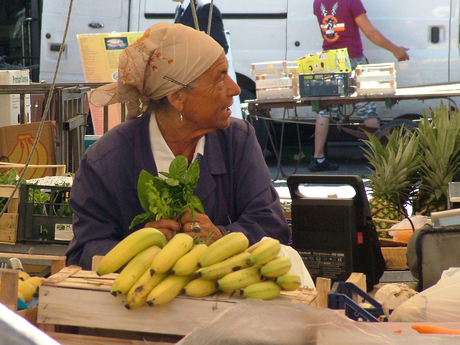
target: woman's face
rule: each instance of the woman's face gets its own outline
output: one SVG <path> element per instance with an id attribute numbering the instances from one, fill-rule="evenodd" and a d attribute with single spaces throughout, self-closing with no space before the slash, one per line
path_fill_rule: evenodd
<path id="1" fill-rule="evenodd" d="M 190 85 L 191 89 L 187 91 L 187 95 L 183 105 L 182 113 L 185 119 L 195 124 L 199 129 L 206 130 L 207 132 L 228 127 L 230 123 L 231 112 L 230 107 L 233 103 L 233 97 L 239 94 L 241 90 L 228 74 L 228 63 L 225 54 L 223 53 L 210 68 L 200 77 Z"/>

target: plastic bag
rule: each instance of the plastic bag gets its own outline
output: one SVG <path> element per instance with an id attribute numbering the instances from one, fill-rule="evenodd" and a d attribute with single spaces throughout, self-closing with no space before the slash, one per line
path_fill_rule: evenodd
<path id="1" fill-rule="evenodd" d="M 390 309 L 395 309 L 401 305 L 406 301 L 416 294 L 418 293 L 406 284 L 398 283 L 394 283 L 392 284 L 387 284 L 378 289 L 378 290 L 375 294 L 374 299 L 382 305 Z"/>
<path id="2" fill-rule="evenodd" d="M 281 248 L 279 256 L 284 256 L 289 258 L 291 262 L 291 267 L 290 272 L 299 275 L 302 284 L 301 287 L 312 288 L 314 289 L 315 287 L 314 283 L 300 255 L 296 250 L 289 246 L 281 245 Z"/>
<path id="3" fill-rule="evenodd" d="M 208 324 L 198 327 L 179 341 L 176 345 L 273 345 L 338 345 L 375 345 L 415 344 L 419 345 L 430 344 L 458 344 L 458 337 L 425 334 L 421 335 L 414 331 L 406 334 L 395 334 L 390 330 L 376 327 L 375 323 L 367 322 L 355 322 L 334 310 L 315 307 L 283 300 L 273 300 L 265 301 L 254 299 L 247 299 L 237 303 L 223 312 Z"/>
<path id="4" fill-rule="evenodd" d="M 460 321 L 460 268 L 457 267 L 444 270 L 438 283 L 412 297 L 392 312 L 388 321 L 401 322 L 453 322 Z"/>

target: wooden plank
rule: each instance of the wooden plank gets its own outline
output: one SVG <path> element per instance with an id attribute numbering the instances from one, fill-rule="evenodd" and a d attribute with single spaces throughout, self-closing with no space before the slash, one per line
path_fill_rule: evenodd
<path id="1" fill-rule="evenodd" d="M 71 276 L 75 273 L 81 270 L 81 267 L 75 266 L 68 266 L 70 267 L 66 267 L 59 272 L 51 276 L 42 283 L 45 284 L 56 284 L 66 279 Z"/>
<path id="2" fill-rule="evenodd" d="M 121 339 L 105 337 L 84 335 L 54 332 L 50 331 L 45 333 L 49 336 L 58 342 L 63 345 L 168 345 L 164 341 L 158 342 L 147 341 L 145 340 L 142 341 L 126 339 Z"/>
<path id="3" fill-rule="evenodd" d="M 316 290 L 318 293 L 318 307 L 328 308 L 328 298 L 327 296 L 331 289 L 331 279 L 329 278 L 317 277 L 316 282 Z"/>
<path id="4" fill-rule="evenodd" d="M 130 311 L 124 307 L 124 296 L 115 297 L 106 291 L 82 290 L 73 290 L 50 285 L 42 285 L 40 289 L 38 317 L 37 324 L 63 325 L 153 333 L 179 335 L 184 336 L 197 327 L 211 322 L 221 313 L 232 306 L 235 302 L 228 299 L 195 299 L 179 296 L 165 306 L 151 307 L 146 305 Z M 102 312 L 104 317 L 100 316 Z"/>
<path id="5" fill-rule="evenodd" d="M 17 270 L 7 269 L 0 269 L 0 280 L 1 284 L 0 295 L 0 303 L 1 303 L 11 310 L 17 311 L 18 297 L 18 282 L 19 276 Z"/>

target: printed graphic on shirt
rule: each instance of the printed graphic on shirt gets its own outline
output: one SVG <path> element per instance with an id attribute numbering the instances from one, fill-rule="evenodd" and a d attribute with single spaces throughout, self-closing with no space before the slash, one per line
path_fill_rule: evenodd
<path id="1" fill-rule="evenodd" d="M 321 12 L 323 16 L 322 24 L 320 26 L 323 33 L 323 37 L 326 41 L 333 42 L 337 41 L 339 38 L 338 32 L 345 30 L 345 23 L 338 23 L 335 14 L 337 13 L 338 3 L 337 1 L 332 7 L 330 15 L 325 5 L 321 2 Z"/>

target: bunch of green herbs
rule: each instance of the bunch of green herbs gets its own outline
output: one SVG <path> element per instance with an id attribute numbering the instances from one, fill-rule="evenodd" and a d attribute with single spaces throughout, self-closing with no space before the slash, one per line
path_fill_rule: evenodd
<path id="1" fill-rule="evenodd" d="M 193 194 L 193 189 L 196 188 L 200 173 L 200 167 L 196 159 L 187 169 L 188 163 L 186 156 L 178 156 L 170 163 L 169 172 L 158 172 L 166 178 L 158 176 L 154 176 L 144 170 L 141 171 L 138 182 L 138 194 L 141 205 L 145 212 L 135 217 L 132 222 L 130 228 L 138 224 L 163 219 L 169 219 L 178 221 L 189 209 L 193 220 L 195 212 L 205 213 L 200 199 Z"/>

